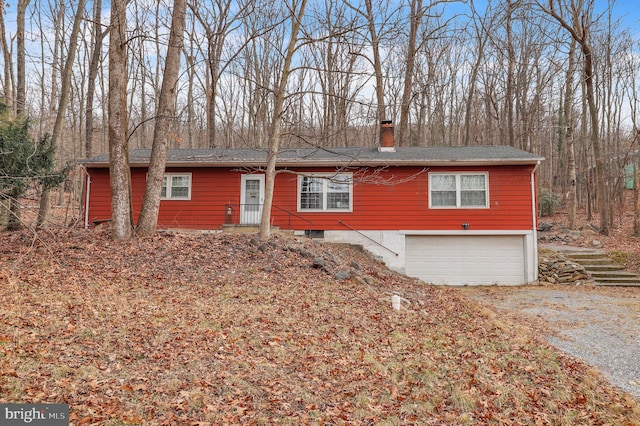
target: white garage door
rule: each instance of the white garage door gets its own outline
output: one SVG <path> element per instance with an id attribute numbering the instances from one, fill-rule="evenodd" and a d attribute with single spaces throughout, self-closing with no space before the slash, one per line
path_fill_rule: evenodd
<path id="1" fill-rule="evenodd" d="M 525 283 L 525 260 L 524 237 L 519 235 L 495 236 L 476 235 L 472 236 L 413 236 L 407 235 L 405 240 L 406 270 L 407 275 L 419 278 L 428 283 L 456 285 L 499 284 L 513 285 Z"/>

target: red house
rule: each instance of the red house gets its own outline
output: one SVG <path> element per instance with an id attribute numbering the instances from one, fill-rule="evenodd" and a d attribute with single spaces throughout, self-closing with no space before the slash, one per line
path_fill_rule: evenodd
<path id="1" fill-rule="evenodd" d="M 542 157 L 508 146 L 468 147 L 394 147 L 392 135 L 377 148 L 314 148 L 284 149 L 279 153 L 272 211 L 272 226 L 332 242 L 347 242 L 360 244 L 383 260 L 391 268 L 434 284 L 464 285 L 489 284 L 515 285 L 533 282 L 537 279 L 536 206 L 536 171 Z M 266 163 L 266 151 L 249 149 L 181 149 L 169 151 L 158 224 L 161 229 L 177 228 L 221 231 L 223 226 L 257 224 L 260 220 L 264 192 L 265 176 L 259 171 Z M 103 155 L 84 161 L 87 170 L 85 223 L 87 227 L 111 217 L 108 157 Z M 150 149 L 130 151 L 134 215 L 139 213 L 143 196 Z"/>

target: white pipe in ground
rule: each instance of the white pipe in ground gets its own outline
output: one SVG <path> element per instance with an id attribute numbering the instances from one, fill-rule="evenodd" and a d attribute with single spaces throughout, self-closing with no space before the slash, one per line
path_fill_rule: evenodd
<path id="1" fill-rule="evenodd" d="M 392 306 L 394 310 L 400 310 L 401 304 L 401 299 L 399 295 L 395 294 L 393 295 L 392 296 Z"/>

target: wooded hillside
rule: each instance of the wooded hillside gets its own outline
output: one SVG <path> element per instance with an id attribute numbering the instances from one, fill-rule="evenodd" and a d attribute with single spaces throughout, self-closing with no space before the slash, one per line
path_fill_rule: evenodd
<path id="1" fill-rule="evenodd" d="M 567 202 L 600 214 L 603 231 L 611 222 L 616 202 L 624 195 L 625 166 L 632 186 L 638 139 L 639 34 L 622 18 L 627 12 L 614 1 L 572 0 L 546 0 L 491 2 L 351 0 L 316 2 L 249 0 L 189 1 L 185 11 L 181 45 L 177 85 L 168 87 L 164 108 L 161 99 L 171 27 L 183 21 L 172 15 L 177 3 L 136 0 L 126 4 L 126 22 L 116 24 L 111 3 L 18 0 L 17 5 L 3 4 L 5 13 L 0 16 L 0 50 L 3 54 L 0 90 L 16 114 L 30 117 L 35 136 L 53 133 L 60 164 L 109 151 L 108 103 L 120 90 L 109 91 L 109 69 L 124 71 L 124 97 L 113 112 L 124 129 L 126 148 L 151 147 L 157 120 L 162 119 L 169 147 L 266 147 L 277 140 L 280 145 L 352 146 L 377 144 L 378 122 L 393 120 L 399 146 L 510 144 L 546 157 L 539 171 L 542 200 L 550 203 Z M 117 28 L 125 47 L 118 58 L 109 46 Z M 113 61 L 124 63 L 112 69 Z"/>

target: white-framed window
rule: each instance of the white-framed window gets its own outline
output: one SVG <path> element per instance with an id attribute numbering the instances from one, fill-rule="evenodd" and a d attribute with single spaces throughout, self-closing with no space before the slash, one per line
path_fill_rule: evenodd
<path id="1" fill-rule="evenodd" d="M 298 211 L 352 211 L 352 176 L 349 172 L 343 174 L 317 174 L 301 176 L 298 177 Z"/>
<path id="2" fill-rule="evenodd" d="M 488 208 L 489 204 L 488 177 L 488 173 L 429 173 L 429 208 Z"/>
<path id="3" fill-rule="evenodd" d="M 163 178 L 163 182 L 161 195 L 161 199 L 166 200 L 190 200 L 191 196 L 191 185 L 192 177 L 191 173 L 166 173 Z"/>

